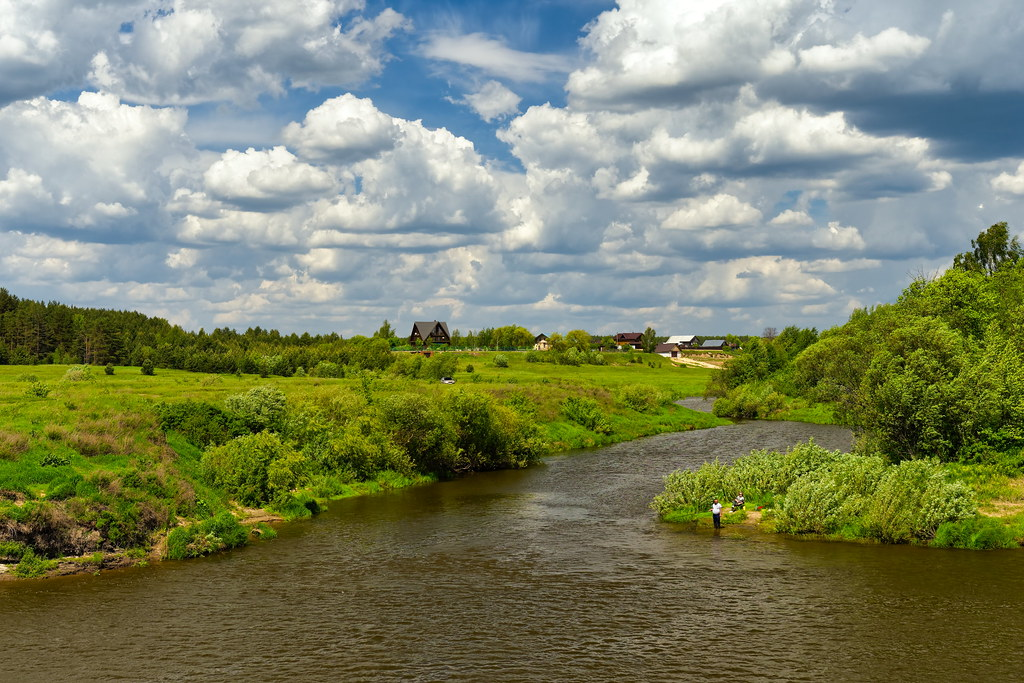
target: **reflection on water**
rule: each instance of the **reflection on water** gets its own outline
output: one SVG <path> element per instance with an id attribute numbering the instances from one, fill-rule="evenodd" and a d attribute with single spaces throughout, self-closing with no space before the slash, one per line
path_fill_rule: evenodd
<path id="1" fill-rule="evenodd" d="M 531 470 L 485 474 L 382 496 L 338 502 L 316 520 L 286 526 L 277 540 L 216 557 L 88 577 L 0 585 L 6 665 L 0 680 L 353 680 L 470 681 L 889 680 L 958 680 L 991 677 L 1018 679 L 1024 563 L 1015 552 L 978 553 L 794 541 L 777 537 L 750 537 L 750 531 L 692 532 L 657 522 L 647 506 L 669 471 L 717 457 L 728 460 L 755 447 L 786 447 L 811 437 L 828 448 L 848 448 L 851 434 L 843 429 L 788 423 L 748 423 L 718 429 L 675 434 L 554 458 Z"/>

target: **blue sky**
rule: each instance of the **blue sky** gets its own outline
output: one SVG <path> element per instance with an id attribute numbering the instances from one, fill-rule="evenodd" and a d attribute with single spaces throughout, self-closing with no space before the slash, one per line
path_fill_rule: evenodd
<path id="1" fill-rule="evenodd" d="M 289 331 L 370 333 L 386 318 L 400 329 L 422 319 L 441 319 L 462 330 L 516 323 L 546 333 L 581 328 L 601 334 L 655 327 L 661 334 L 744 334 L 792 324 L 825 328 L 843 322 L 853 309 L 892 301 L 913 277 L 938 273 L 985 227 L 1005 219 L 1016 233 L 1024 189 L 1024 73 L 1018 69 L 1024 6 L 1015 1 L 685 0 L 427 2 L 411 0 L 268 0 L 254 4 L 220 0 L 118 0 L 102 4 L 57 0 L 0 2 L 0 285 L 21 297 L 144 311 L 190 328 L 263 326 Z"/>

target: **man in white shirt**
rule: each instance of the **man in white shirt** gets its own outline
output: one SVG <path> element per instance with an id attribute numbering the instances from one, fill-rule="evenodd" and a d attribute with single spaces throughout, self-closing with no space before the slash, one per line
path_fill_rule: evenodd
<path id="1" fill-rule="evenodd" d="M 721 523 L 721 514 L 722 506 L 716 498 L 715 498 L 711 509 L 713 517 L 714 527 L 716 529 L 722 528 Z"/>

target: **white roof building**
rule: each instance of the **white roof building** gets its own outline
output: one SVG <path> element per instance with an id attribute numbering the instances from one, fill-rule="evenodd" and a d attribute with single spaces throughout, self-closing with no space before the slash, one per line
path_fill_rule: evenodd
<path id="1" fill-rule="evenodd" d="M 697 340 L 696 335 L 673 335 L 668 338 L 665 343 L 679 346 L 684 344 L 689 345 L 695 344 Z"/>

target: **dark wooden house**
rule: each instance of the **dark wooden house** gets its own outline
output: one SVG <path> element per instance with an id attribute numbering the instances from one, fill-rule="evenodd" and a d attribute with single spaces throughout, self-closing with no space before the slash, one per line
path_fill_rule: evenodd
<path id="1" fill-rule="evenodd" d="M 443 344 L 450 345 L 451 341 L 449 332 L 445 322 L 434 321 L 426 322 L 415 322 L 409 337 L 409 345 L 426 344 Z"/>
<path id="2" fill-rule="evenodd" d="M 637 350 L 642 350 L 643 344 L 641 340 L 643 334 L 639 332 L 632 332 L 630 333 L 619 333 L 614 336 L 613 340 L 617 346 L 628 345 Z"/>

